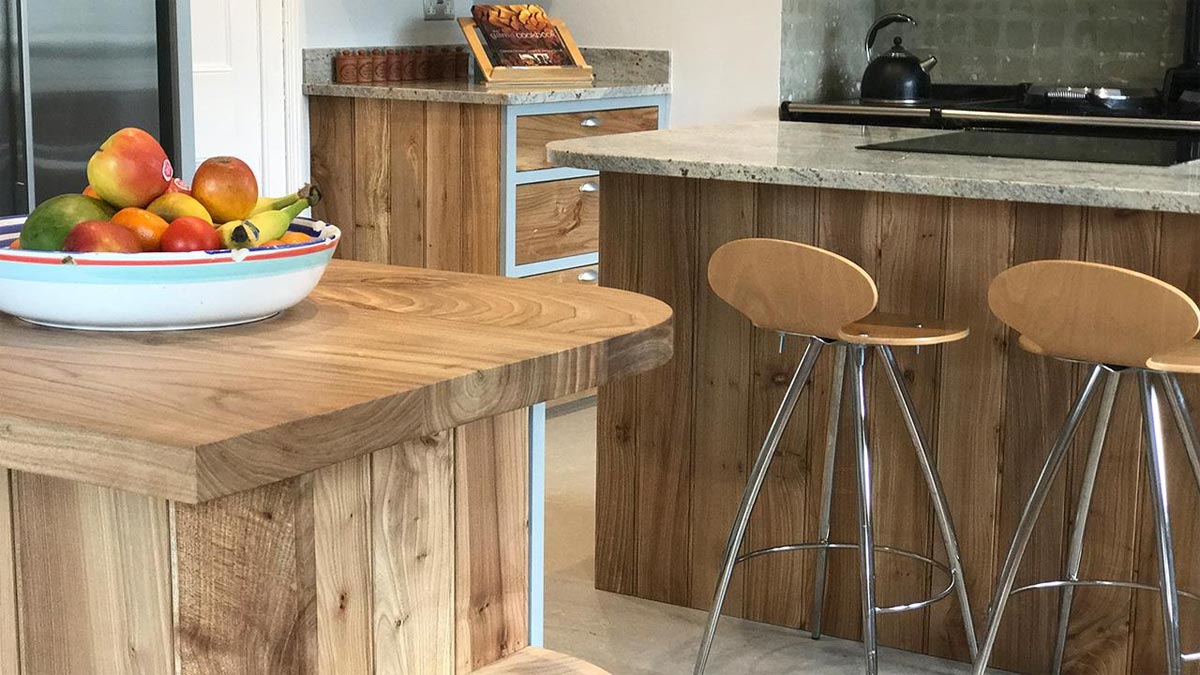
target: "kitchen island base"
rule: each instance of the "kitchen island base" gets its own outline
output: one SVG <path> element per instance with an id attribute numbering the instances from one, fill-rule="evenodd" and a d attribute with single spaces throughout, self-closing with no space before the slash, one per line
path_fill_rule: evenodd
<path id="1" fill-rule="evenodd" d="M 879 311 L 937 317 L 970 326 L 972 336 L 962 343 L 897 355 L 934 449 L 958 533 L 977 627 L 981 626 L 994 582 L 1024 504 L 1084 373 L 1078 366 L 1027 355 L 987 307 L 987 286 L 999 272 L 1020 262 L 1048 258 L 1091 260 L 1147 272 L 1200 297 L 1195 251 L 1200 250 L 1200 216 L 606 172 L 601 200 L 602 283 L 663 299 L 675 309 L 675 359 L 663 368 L 600 388 L 596 580 L 601 589 L 702 609 L 709 608 L 723 549 L 758 441 L 763 438 L 803 346 L 755 329 L 709 290 L 705 273 L 709 256 L 726 241 L 757 236 L 812 243 L 852 259 L 875 278 L 880 288 Z M 1110 431 L 1090 518 L 1081 576 L 1155 583 L 1153 515 L 1141 489 L 1144 468 L 1136 401 L 1122 400 Z M 831 365 L 820 364 L 780 447 L 749 529 L 745 550 L 815 540 Z M 1065 672 L 1148 673 L 1164 671 L 1159 603 L 1155 594 L 1091 588 L 1075 594 Z M 899 410 L 882 398 L 871 423 L 875 463 L 888 469 L 875 477 L 877 542 L 946 560 L 936 541 L 932 516 Z M 733 576 L 726 614 L 807 629 L 814 572 L 813 556 L 795 553 L 750 560 Z M 992 666 L 1023 672 L 1048 672 L 1059 607 L 1056 593 L 1025 593 L 1011 603 Z M 1067 468 L 1068 486 L 1051 494 L 1017 584 L 1060 578 L 1076 488 L 1083 475 L 1087 438 L 1077 441 Z M 879 636 L 884 645 L 966 661 L 968 657 L 957 606 L 950 602 L 917 612 L 879 617 Z M 1170 436 L 1170 481 L 1181 588 L 1200 588 L 1200 529 L 1193 525 L 1200 505 L 1179 438 Z M 851 639 L 860 639 L 858 568 L 832 554 L 823 632 Z M 878 562 L 881 605 L 928 598 L 933 580 L 923 565 L 884 556 Z M 834 500 L 833 542 L 856 542 L 852 433 L 841 429 Z M 1183 603 L 1184 649 L 1195 650 L 1200 608 Z M 869 382 L 871 396 L 886 396 L 888 384 L 880 367 Z M 1200 400 L 1200 382 L 1182 378 L 1189 400 Z"/>
<path id="2" fill-rule="evenodd" d="M 299 477 L 195 505 L 14 470 L 0 472 L 0 672 L 29 675 L 52 673 L 220 675 L 278 673 L 332 675 L 467 674 L 521 650 L 529 643 L 529 520 L 528 409 L 479 421 L 337 464 Z"/>

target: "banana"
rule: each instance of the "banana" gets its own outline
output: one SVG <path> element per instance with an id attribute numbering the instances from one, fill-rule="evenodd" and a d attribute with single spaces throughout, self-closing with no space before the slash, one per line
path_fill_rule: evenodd
<path id="1" fill-rule="evenodd" d="M 307 184 L 295 193 L 280 197 L 260 197 L 251 213 L 251 217 L 267 211 L 284 209 L 294 204 L 301 199 L 309 199 L 311 205 L 315 205 L 320 199 L 319 187 L 311 184 Z"/>
<path id="2" fill-rule="evenodd" d="M 221 226 L 217 229 L 225 246 L 231 249 L 252 248 L 265 242 L 277 239 L 285 234 L 293 220 L 302 212 L 313 204 L 309 199 L 301 199 L 282 209 L 270 210 L 253 215 L 249 219 L 232 221 Z"/>

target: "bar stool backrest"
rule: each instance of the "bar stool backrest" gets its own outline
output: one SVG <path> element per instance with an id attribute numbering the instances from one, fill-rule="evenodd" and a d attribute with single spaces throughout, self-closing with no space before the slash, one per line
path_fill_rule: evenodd
<path id="1" fill-rule="evenodd" d="M 1200 332 L 1200 309 L 1186 294 L 1168 283 L 1131 270 L 1094 263 L 1060 260 L 1045 260 L 1022 264 L 1004 271 L 992 283 L 989 290 L 989 306 L 996 316 L 1047 355 L 1095 363 L 1142 368 L 1150 358 L 1182 348 Z"/>
<path id="2" fill-rule="evenodd" d="M 877 289 L 869 274 L 850 260 L 829 251 L 796 242 L 768 239 L 742 239 L 725 244 L 712 255 L 708 268 L 709 283 L 716 294 L 762 329 L 817 337 L 836 338 L 841 328 L 865 317 L 874 310 L 878 301 Z"/>

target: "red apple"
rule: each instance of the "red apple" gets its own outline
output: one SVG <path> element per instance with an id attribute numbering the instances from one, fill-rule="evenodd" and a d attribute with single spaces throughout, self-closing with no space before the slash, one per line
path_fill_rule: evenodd
<path id="1" fill-rule="evenodd" d="M 254 173 L 246 163 L 234 157 L 215 157 L 205 160 L 199 167 L 192 181 L 192 194 L 208 211 L 216 223 L 224 223 L 249 218 L 259 198 L 259 189 Z"/>
<path id="2" fill-rule="evenodd" d="M 136 236 L 128 229 L 108 221 L 85 221 L 73 227 L 63 243 L 63 250 L 70 252 L 100 252 L 133 253 L 142 252 L 142 247 Z"/>
<path id="3" fill-rule="evenodd" d="M 91 158 L 87 167 L 88 179 L 95 192 L 105 201 L 119 208 L 135 207 L 143 208 L 166 191 L 173 176 L 172 166 L 163 148 L 149 133 L 137 128 L 125 128 L 112 135 Z"/>

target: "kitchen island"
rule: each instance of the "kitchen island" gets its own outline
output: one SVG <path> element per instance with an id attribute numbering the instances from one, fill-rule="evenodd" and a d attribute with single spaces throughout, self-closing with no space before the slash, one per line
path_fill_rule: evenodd
<path id="1" fill-rule="evenodd" d="M 198 675 L 468 673 L 512 657 L 511 668 L 551 658 L 527 647 L 540 627 L 529 609 L 533 583 L 530 492 L 539 475 L 530 464 L 528 407 L 664 362 L 670 355 L 670 309 L 653 299 L 598 288 L 570 288 L 490 277 L 335 260 L 310 298 L 272 320 L 237 327 L 169 333 L 87 333 L 41 328 L 0 316 L 0 602 L 0 672 L 25 675 L 134 673 Z"/>
<path id="2" fill-rule="evenodd" d="M 603 285 L 642 292 L 665 301 L 676 310 L 675 359 L 665 368 L 603 387 L 600 394 L 596 582 L 603 589 L 707 610 L 727 537 L 754 456 L 800 356 L 801 342 L 759 332 L 709 290 L 705 274 L 708 256 L 729 240 L 757 236 L 813 243 L 860 263 L 879 283 L 879 311 L 936 317 L 970 326 L 971 337 L 963 343 L 897 354 L 934 448 L 957 528 L 977 625 L 981 623 L 1018 517 L 1083 375 L 1078 366 L 1027 355 L 988 310 L 985 296 L 992 277 L 1016 263 L 1047 257 L 1107 262 L 1156 275 L 1200 298 L 1200 167 L 1193 163 L 1166 168 L 862 151 L 857 146 L 944 132 L 781 122 L 760 122 L 551 143 L 548 156 L 557 164 L 601 170 L 601 275 Z M 1098 483 L 1081 575 L 1156 584 L 1151 514 L 1144 500 L 1140 424 L 1134 400 L 1119 402 Z M 746 550 L 817 539 L 825 414 L 833 364 L 822 361 L 789 429 L 750 524 Z M 1112 589 L 1091 589 L 1076 594 L 1065 670 L 1110 673 L 1163 672 L 1157 597 Z M 933 518 L 899 410 L 885 401 L 873 410 L 877 542 L 945 560 L 933 534 Z M 727 613 L 791 627 L 807 628 L 815 559 L 801 552 L 752 559 L 734 575 Z M 993 666 L 1025 672 L 1048 672 L 1059 600 L 1054 593 L 1027 593 L 1011 602 Z M 882 644 L 967 661 L 958 608 L 949 600 L 922 611 L 879 617 Z M 1200 501 L 1180 447 L 1171 447 L 1172 508 L 1183 525 L 1175 531 L 1181 588 L 1200 588 L 1200 529 L 1192 526 Z M 1017 582 L 1059 578 L 1073 506 L 1061 486 L 1050 500 Z M 853 552 L 833 553 L 824 619 L 825 633 L 860 638 L 859 580 Z M 881 604 L 922 600 L 942 586 L 942 576 L 903 558 L 882 555 L 877 566 Z M 852 437 L 844 414 L 834 496 L 833 541 L 856 542 Z M 1184 634 L 1195 636 L 1200 609 L 1184 602 Z M 1073 455 L 1067 470 L 1071 485 L 1083 479 L 1083 458 Z M 881 369 L 869 383 L 873 394 L 887 392 Z M 1184 380 L 1189 397 L 1200 401 L 1200 386 Z"/>

